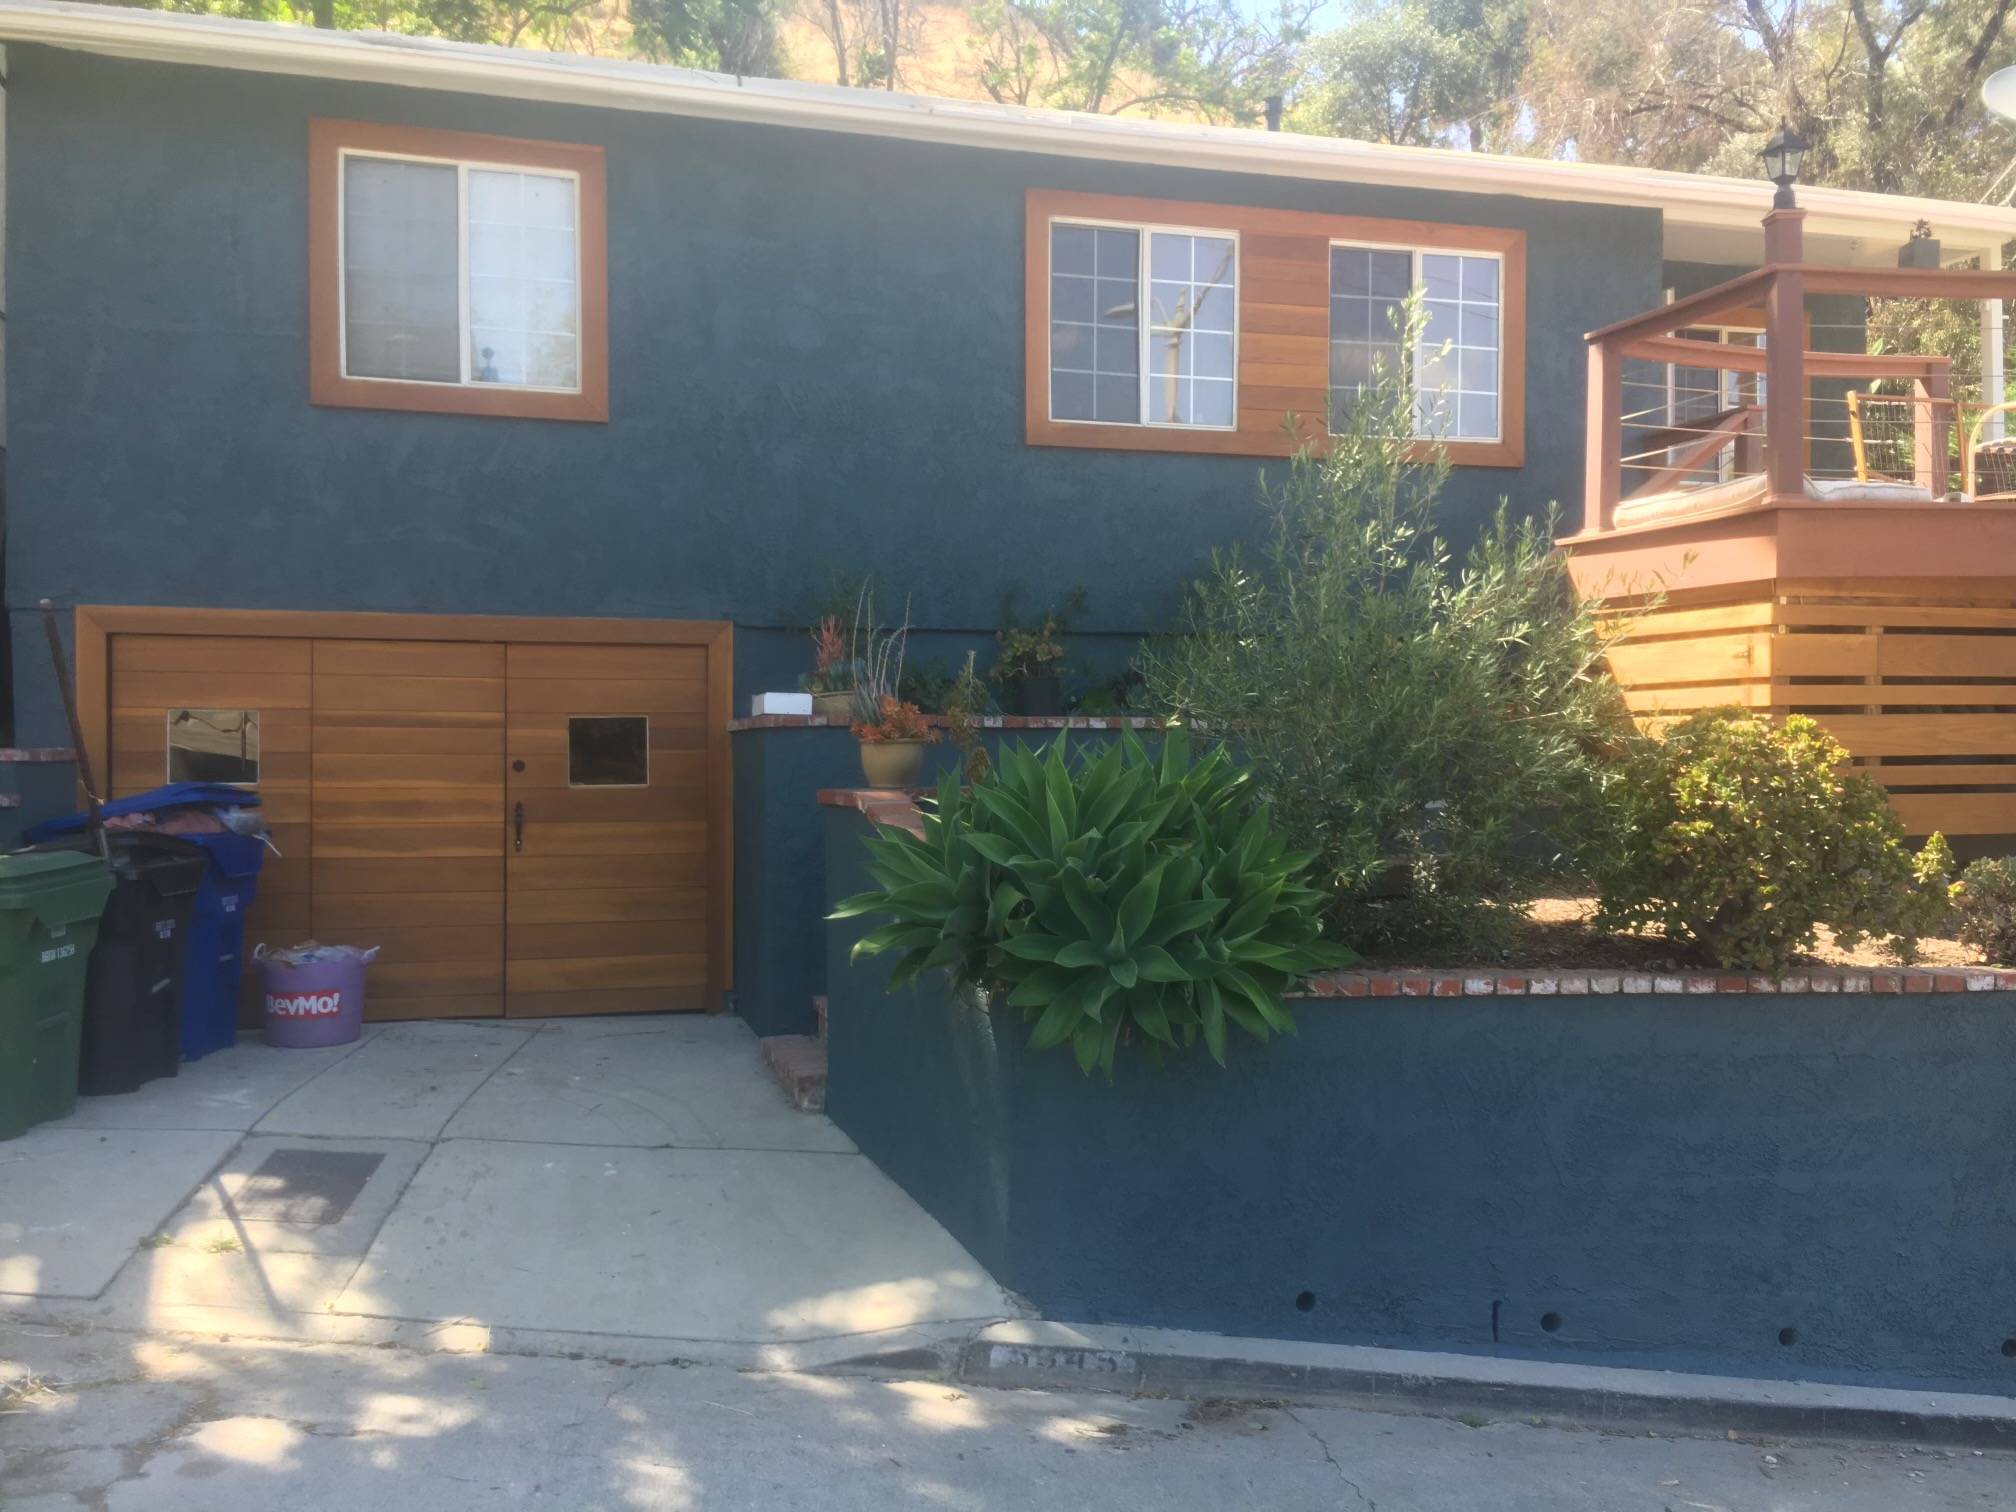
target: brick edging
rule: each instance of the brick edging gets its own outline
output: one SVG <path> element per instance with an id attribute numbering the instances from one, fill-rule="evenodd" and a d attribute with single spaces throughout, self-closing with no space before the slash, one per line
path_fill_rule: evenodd
<path id="1" fill-rule="evenodd" d="M 1558 971 L 1477 970 L 1409 971 L 1344 971 L 1312 978 L 1297 996 L 1303 999 L 1388 997 L 1567 996 L 1755 994 L 1946 994 L 1964 992 L 2016 991 L 2016 971 L 1976 968 L 1958 970 L 1815 968 L 1779 976 L 1724 973 L 1655 973 L 1596 970 Z"/>
<path id="2" fill-rule="evenodd" d="M 1126 728 L 1141 731 L 1162 729 L 1165 722 L 1157 718 L 1142 716 L 1042 716 L 982 715 L 974 721 L 979 728 L 990 730 L 1110 730 Z M 731 719 L 727 727 L 731 733 L 768 729 L 847 728 L 849 722 L 816 715 L 765 714 Z M 948 722 L 943 715 L 923 715 L 927 725 L 945 727 Z"/>

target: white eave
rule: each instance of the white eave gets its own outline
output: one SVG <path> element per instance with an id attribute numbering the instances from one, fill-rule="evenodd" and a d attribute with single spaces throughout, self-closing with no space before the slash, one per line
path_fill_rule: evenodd
<path id="1" fill-rule="evenodd" d="M 746 79 L 644 63 L 367 32 L 339 31 L 58 0 L 0 0 L 0 41 L 42 44 L 115 56 L 878 136 L 967 147 L 1345 183 L 1382 185 L 1657 209 L 1665 215 L 1667 257 L 1748 264 L 1761 258 L 1760 218 L 1768 206 L 1768 184 L 1748 180 L 1546 159 L 1383 145 L 1286 133 L 1033 109 L 780 80 Z M 1930 221 L 1950 261 L 1981 254 L 2016 238 L 2016 209 L 1802 186 L 1811 261 L 1894 266 L 1895 251 L 1918 219 Z"/>

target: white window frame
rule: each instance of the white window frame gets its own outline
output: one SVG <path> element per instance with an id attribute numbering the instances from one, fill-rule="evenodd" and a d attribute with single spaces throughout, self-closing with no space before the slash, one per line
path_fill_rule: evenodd
<path id="1" fill-rule="evenodd" d="M 585 367 L 582 248 L 582 176 L 574 170 L 488 159 L 452 158 L 345 146 L 339 149 L 336 180 L 337 288 L 337 329 L 339 372 L 344 380 L 403 384 L 425 389 L 463 388 L 520 393 L 581 394 Z M 347 164 L 352 157 L 447 166 L 456 168 L 458 313 L 460 377 L 456 380 L 420 379 L 354 373 L 348 368 L 347 265 Z M 472 169 L 567 179 L 572 189 L 574 206 L 574 302 L 577 384 L 565 387 L 516 383 L 478 381 L 471 376 L 471 337 L 469 267 L 469 174 Z"/>
<path id="2" fill-rule="evenodd" d="M 1731 334 L 1756 335 L 1755 349 L 1765 349 L 1767 333 L 1762 326 L 1729 324 L 1708 321 L 1688 324 L 1684 330 L 1712 332 L 1715 345 L 1732 345 Z M 1678 424 L 1675 417 L 1679 401 L 1678 368 L 1684 364 L 1670 362 L 1665 365 L 1666 423 L 1670 428 Z M 1718 375 L 1718 404 L 1723 409 L 1732 408 L 1740 395 L 1742 373 L 1724 369 Z M 1716 483 L 1733 481 L 1735 447 L 1733 441 L 1717 453 L 1713 465 Z M 1755 378 L 1757 404 L 1764 403 L 1766 378 L 1759 373 Z M 1666 449 L 1669 464 L 1678 456 L 1681 446 Z M 1665 291 L 1667 304 L 1675 302 L 1676 291 L 1670 288 Z"/>
<path id="3" fill-rule="evenodd" d="M 1110 426 L 1189 432 L 1233 433 L 1239 429 L 1239 378 L 1243 292 L 1243 247 L 1239 231 L 1170 223 L 1118 220 L 1070 215 L 1052 215 L 1046 223 L 1044 248 L 1046 321 L 1045 338 L 1045 410 L 1051 423 L 1062 425 Z M 1051 346 L 1054 317 L 1054 232 L 1059 225 L 1138 232 L 1136 280 L 1138 417 L 1135 421 L 1087 420 L 1056 416 L 1054 405 L 1054 353 Z M 1152 235 L 1158 233 L 1231 240 L 1233 246 L 1232 281 L 1232 421 L 1227 424 L 1150 420 L 1148 349 L 1151 333 L 1147 307 L 1153 280 L 1151 276 Z"/>
<path id="4" fill-rule="evenodd" d="M 1413 298 L 1424 289 L 1422 262 L 1424 255 L 1449 256 L 1493 261 L 1498 267 L 1496 386 L 1494 395 L 1497 424 L 1490 436 L 1413 434 L 1413 439 L 1448 445 L 1494 445 L 1504 443 L 1506 379 L 1505 307 L 1507 290 L 1504 252 L 1429 244 L 1386 243 L 1350 238 L 1331 238 L 1330 248 L 1408 254 L 1410 258 L 1410 283 L 1407 298 Z M 1410 368 L 1409 382 L 1410 400 L 1418 404 L 1422 393 L 1411 370 L 1416 364 L 1415 353 L 1402 353 Z M 1326 319 L 1336 290 L 1328 288 L 1325 305 Z M 1332 388 L 1326 380 L 1326 401 Z M 1331 272 L 1326 265 L 1326 286 Z M 1332 339 L 1326 332 L 1326 345 Z M 1452 351 L 1461 346 L 1453 342 Z M 1450 389 L 1452 397 L 1459 391 Z"/>

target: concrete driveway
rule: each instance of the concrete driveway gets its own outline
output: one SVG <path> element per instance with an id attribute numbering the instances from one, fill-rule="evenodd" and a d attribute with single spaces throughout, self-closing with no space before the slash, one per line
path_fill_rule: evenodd
<path id="1" fill-rule="evenodd" d="M 1018 1310 L 976 1262 L 822 1116 L 795 1111 L 762 1069 L 755 1037 L 733 1017 L 408 1024 L 374 1027 L 360 1043 L 327 1051 L 272 1050 L 252 1037 L 127 1096 L 84 1099 L 75 1115 L 0 1146 L 0 1311 L 153 1330 L 599 1355 L 634 1360 L 696 1358 L 790 1368 L 900 1350 L 958 1335 Z"/>

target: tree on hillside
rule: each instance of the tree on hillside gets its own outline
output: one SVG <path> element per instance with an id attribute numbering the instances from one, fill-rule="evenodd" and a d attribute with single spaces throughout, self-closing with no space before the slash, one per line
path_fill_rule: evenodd
<path id="1" fill-rule="evenodd" d="M 1235 0 L 986 0 L 974 10 L 979 84 L 990 97 L 1006 102 L 1096 113 L 1188 114 L 1212 120 L 1251 121 L 1260 118 L 1266 97 L 1284 92 L 1293 80 L 1315 0 L 1282 0 L 1273 14 L 1249 16 Z"/>
<path id="2" fill-rule="evenodd" d="M 1403 0 L 1397 5 L 1360 0 L 1349 24 L 1313 41 L 1304 53 L 1305 80 L 1291 122 L 1295 129 L 1391 144 L 1464 146 L 1477 150 L 1506 150 L 1522 114 L 1521 83 L 1531 55 L 1528 0 Z"/>
<path id="3" fill-rule="evenodd" d="M 844 86 L 878 87 L 895 90 L 904 84 L 904 62 L 916 53 L 922 21 L 921 0 L 802 0 L 797 13 L 820 33 L 833 51 L 836 82 Z"/>
<path id="4" fill-rule="evenodd" d="M 780 0 L 629 0 L 633 48 L 652 61 L 675 63 L 732 74 L 774 77 L 782 73 L 778 33 Z"/>

